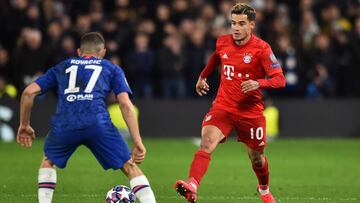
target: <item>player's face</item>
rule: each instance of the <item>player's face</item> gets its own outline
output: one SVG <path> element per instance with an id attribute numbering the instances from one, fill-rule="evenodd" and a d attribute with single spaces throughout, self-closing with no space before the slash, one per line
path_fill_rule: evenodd
<path id="1" fill-rule="evenodd" d="M 243 41 L 249 38 L 251 33 L 255 26 L 255 21 L 249 21 L 246 14 L 232 14 L 231 17 L 231 28 L 233 39 L 236 41 Z"/>

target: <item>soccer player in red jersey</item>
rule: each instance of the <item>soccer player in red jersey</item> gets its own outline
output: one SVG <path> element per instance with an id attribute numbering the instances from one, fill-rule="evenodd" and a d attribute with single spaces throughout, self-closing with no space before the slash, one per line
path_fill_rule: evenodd
<path id="1" fill-rule="evenodd" d="M 217 96 L 213 103 L 212 107 L 205 117 L 202 124 L 201 141 L 200 147 L 195 154 L 190 168 L 189 179 L 186 181 L 178 180 L 175 185 L 177 192 L 181 195 L 185 197 L 188 202 L 195 202 L 197 199 L 197 189 L 208 168 L 211 158 L 211 154 L 215 149 L 218 143 L 225 142 L 231 130 L 235 129 L 238 136 L 238 140 L 246 144 L 249 157 L 252 163 L 252 167 L 258 179 L 258 183 L 257 190 L 261 199 L 265 203 L 272 203 L 276 202 L 269 190 L 269 177 L 268 162 L 265 156 L 264 151 L 266 143 L 265 119 L 263 115 L 264 105 L 262 99 L 261 89 L 268 88 L 268 89 L 285 87 L 285 78 L 282 72 L 282 68 L 274 55 L 269 44 L 252 34 L 255 24 L 255 20 L 256 14 L 254 9 L 246 4 L 235 4 L 231 11 L 231 30 L 232 34 L 221 36 L 217 39 L 215 52 L 213 53 L 206 66 L 200 75 L 196 85 L 196 91 L 201 96 L 206 95 L 209 90 L 209 86 L 206 79 L 221 62 L 221 80 Z"/>

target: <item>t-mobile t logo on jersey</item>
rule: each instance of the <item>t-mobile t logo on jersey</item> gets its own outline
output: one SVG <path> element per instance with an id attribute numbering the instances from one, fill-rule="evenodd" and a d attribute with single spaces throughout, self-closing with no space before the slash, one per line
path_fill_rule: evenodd
<path id="1" fill-rule="evenodd" d="M 224 75 L 228 77 L 225 78 L 228 80 L 232 80 L 231 76 L 232 78 L 234 75 L 234 66 L 228 65 L 224 65 Z"/>

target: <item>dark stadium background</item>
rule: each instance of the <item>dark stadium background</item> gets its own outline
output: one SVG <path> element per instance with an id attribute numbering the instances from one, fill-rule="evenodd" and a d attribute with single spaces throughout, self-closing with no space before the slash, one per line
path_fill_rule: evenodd
<path id="1" fill-rule="evenodd" d="M 8 127 L 15 133 L 19 122 L 19 99 L 24 86 L 58 62 L 76 54 L 80 36 L 88 31 L 100 31 L 106 39 L 107 58 L 123 68 L 134 94 L 133 100 L 139 111 L 140 128 L 149 154 L 142 168 L 147 171 L 161 202 L 178 202 L 176 195 L 171 187 L 176 178 L 185 178 L 195 147 L 188 138 L 199 137 L 202 118 L 208 110 L 215 96 L 220 72 L 214 73 L 209 79 L 210 88 L 209 96 L 197 97 L 194 87 L 198 76 L 215 47 L 216 37 L 229 32 L 229 10 L 235 2 L 247 2 L 257 10 L 257 26 L 254 33 L 269 42 L 282 66 L 288 83 L 285 89 L 273 91 L 264 91 L 265 99 L 270 99 L 280 112 L 280 138 L 269 144 L 268 151 L 270 164 L 273 169 L 274 194 L 285 202 L 360 202 L 358 176 L 360 157 L 359 139 L 360 135 L 360 5 L 359 0 L 301 0 L 297 1 L 277 0 L 232 1 L 226 0 L 0 0 L 0 126 L 3 139 L 5 133 L 10 134 Z M 221 202 L 221 196 L 228 202 L 257 202 L 257 197 L 252 195 L 253 188 L 243 186 L 255 180 L 244 152 L 240 153 L 240 165 L 232 164 L 233 153 L 240 145 L 231 143 L 220 147 L 217 153 L 218 161 L 214 161 L 200 198 L 204 202 Z M 0 143 L 0 202 L 16 202 L 19 177 L 23 182 L 22 197 L 33 203 L 36 198 L 35 175 L 41 156 L 42 138 L 36 141 L 31 153 L 13 143 Z M 107 177 L 98 182 L 88 179 L 83 170 L 96 177 L 104 175 L 94 159 L 89 159 L 90 153 L 81 149 L 70 163 L 69 172 L 62 172 L 64 178 L 55 201 L 78 202 L 97 202 L 118 176 Z M 44 137 L 50 126 L 50 118 L 57 101 L 53 92 L 38 97 L 32 115 L 32 123 L 38 137 Z M 89 190 L 82 187 L 70 186 L 74 172 L 81 180 L 94 187 Z M 225 167 L 240 168 L 246 175 L 223 177 Z M 239 180 L 240 187 L 245 190 L 237 194 L 226 189 L 230 181 Z M 167 170 L 168 164 L 178 169 L 178 173 Z M 212 190 L 214 183 L 224 186 L 216 191 Z M 176 150 L 190 149 L 181 155 Z M 111 95 L 108 100 L 109 104 L 114 103 Z M 289 187 L 296 188 L 292 190 L 284 190 Z"/>
<path id="2" fill-rule="evenodd" d="M 4 121 L 16 129 L 18 122 L 18 103 L 21 92 L 27 84 L 57 62 L 76 54 L 80 36 L 88 31 L 100 31 L 106 39 L 107 58 L 120 65 L 124 70 L 134 92 L 134 103 L 139 106 L 141 126 L 144 136 L 167 136 L 171 135 L 194 136 L 198 133 L 201 120 L 215 96 L 218 83 L 218 73 L 214 73 L 210 79 L 211 90 L 209 96 L 201 98 L 195 94 L 194 87 L 198 76 L 214 48 L 216 39 L 219 35 L 229 33 L 229 23 L 228 12 L 235 1 L 177 0 L 166 1 L 114 0 L 42 0 L 13 0 L 0 2 L 0 23 L 2 27 L 0 34 L 0 102 L 10 107 L 14 113 L 11 120 Z M 255 33 L 270 43 L 278 59 L 281 63 L 287 80 L 286 89 L 264 92 L 267 98 L 271 98 L 280 111 L 282 136 L 360 136 L 359 100 L 360 96 L 360 21 L 360 2 L 355 0 L 330 1 L 320 0 L 306 0 L 296 1 L 254 0 L 249 2 L 257 11 L 257 25 Z M 38 131 L 38 136 L 44 136 L 49 127 L 43 120 L 48 119 L 53 110 L 54 94 L 50 93 L 38 99 L 39 110 L 34 118 L 34 126 Z M 154 108 L 157 104 L 163 108 Z"/>

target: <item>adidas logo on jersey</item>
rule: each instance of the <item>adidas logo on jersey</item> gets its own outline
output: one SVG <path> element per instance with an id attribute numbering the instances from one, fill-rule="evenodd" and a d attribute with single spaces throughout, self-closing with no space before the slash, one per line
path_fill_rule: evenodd
<path id="1" fill-rule="evenodd" d="M 210 120 L 211 120 L 212 116 L 213 115 L 208 115 L 207 117 L 206 115 L 205 122 L 206 122 Z"/>
<path id="2" fill-rule="evenodd" d="M 257 146 L 264 146 L 265 144 L 265 142 L 263 141 Z"/>
<path id="3" fill-rule="evenodd" d="M 225 53 L 222 57 L 222 58 L 227 59 L 228 59 L 228 55 Z"/>

